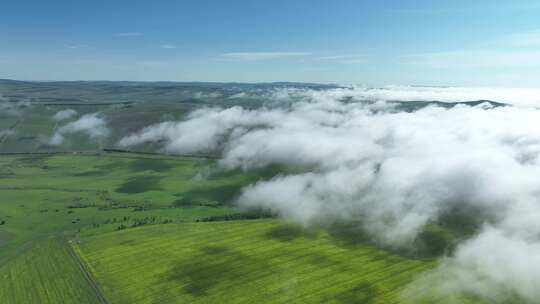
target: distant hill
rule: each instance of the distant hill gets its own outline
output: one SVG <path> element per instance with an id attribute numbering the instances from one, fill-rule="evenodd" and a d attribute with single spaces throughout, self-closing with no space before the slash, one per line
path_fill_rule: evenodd
<path id="1" fill-rule="evenodd" d="M 458 105 L 475 106 L 482 104 L 487 104 L 491 107 L 499 107 L 510 106 L 509 104 L 497 102 L 489 100 L 478 100 L 474 101 L 454 102 L 429 101 L 390 101 L 389 103 L 397 104 L 395 108 L 398 111 L 413 112 L 426 107 L 431 106 L 436 106 L 446 108 L 451 108 Z"/>
<path id="2" fill-rule="evenodd" d="M 55 103 L 65 102 L 70 103 L 100 103 L 123 102 L 178 102 L 197 99 L 206 104 L 210 101 L 218 99 L 222 100 L 243 92 L 257 92 L 282 88 L 326 89 L 335 88 L 339 86 L 326 84 L 280 82 L 270 83 L 228 83 L 206 82 L 145 82 L 123 81 L 23 81 L 4 79 L 0 79 L 0 95 L 11 101 L 21 101 Z"/>

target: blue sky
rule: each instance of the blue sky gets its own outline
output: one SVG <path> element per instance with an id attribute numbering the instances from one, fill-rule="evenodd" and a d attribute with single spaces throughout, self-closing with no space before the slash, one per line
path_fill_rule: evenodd
<path id="1" fill-rule="evenodd" d="M 324 82 L 375 85 L 398 84 L 434 85 L 540 87 L 540 2 L 536 0 L 524 1 L 471 0 L 437 1 L 408 0 L 402 1 L 354 1 L 284 0 L 262 1 L 253 0 L 109 1 L 37 1 L 20 0 L 3 2 L 0 12 L 0 78 L 31 80 L 150 80 L 191 81 L 238 81 L 242 82 L 285 81 Z"/>

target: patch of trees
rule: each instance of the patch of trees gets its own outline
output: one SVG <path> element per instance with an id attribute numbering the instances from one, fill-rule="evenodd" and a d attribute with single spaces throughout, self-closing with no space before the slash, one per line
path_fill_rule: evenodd
<path id="1" fill-rule="evenodd" d="M 85 208 L 93 207 L 97 206 L 93 203 L 86 203 L 88 204 L 80 203 L 74 203 L 76 204 L 71 204 L 66 206 L 66 208 L 70 209 Z"/>
<path id="2" fill-rule="evenodd" d="M 128 216 L 124 216 L 124 217 L 117 219 L 115 216 L 114 218 L 105 220 L 104 224 L 107 224 L 121 222 L 125 222 L 129 220 L 131 218 Z"/>
<path id="3" fill-rule="evenodd" d="M 145 201 L 144 203 L 137 202 L 129 203 L 121 203 L 112 201 L 109 205 L 102 205 L 98 207 L 98 210 L 103 211 L 114 209 L 124 209 L 133 208 L 133 211 L 145 211 L 149 210 L 153 207 L 151 203 Z"/>
<path id="4" fill-rule="evenodd" d="M 215 155 L 199 154 L 166 154 L 154 152 L 132 151 L 133 150 L 116 149 L 104 148 L 101 152 L 108 153 L 121 153 L 136 154 L 145 155 L 158 156 L 165 155 L 169 156 L 186 157 L 192 157 L 210 159 L 216 159 L 219 157 Z"/>
<path id="5" fill-rule="evenodd" d="M 114 202 L 109 205 L 103 205 L 98 207 L 98 210 L 103 211 L 105 211 L 113 209 L 122 209 L 131 208 L 132 206 L 128 204 L 122 204 L 115 202 Z"/>
<path id="6" fill-rule="evenodd" d="M 0 168 L 0 178 L 8 178 L 14 176 L 15 174 L 12 169 L 6 166 L 7 167 Z"/>
<path id="7" fill-rule="evenodd" d="M 138 218 L 133 219 L 131 224 L 127 225 L 123 223 L 118 226 L 116 230 L 122 230 L 128 228 L 133 228 L 151 224 L 168 224 L 173 222 L 173 220 L 171 219 L 163 219 L 163 220 L 157 217 L 153 216 L 148 216 L 150 217 Z M 123 221 L 126 222 L 131 218 L 128 217 L 124 217 Z M 116 218 L 113 219 L 113 223 L 116 222 Z"/>
<path id="8" fill-rule="evenodd" d="M 72 209 L 79 208 L 85 208 L 94 207 L 96 206 L 95 203 L 89 203 L 84 201 L 87 199 L 80 197 L 76 197 L 73 199 L 73 203 L 66 206 L 66 208 Z"/>
<path id="9" fill-rule="evenodd" d="M 249 211 L 241 213 L 237 213 L 221 215 L 216 215 L 202 218 L 195 221 L 199 222 L 206 222 L 221 221 L 244 220 L 252 220 L 265 218 L 269 218 L 276 217 L 271 212 L 267 211 L 258 210 L 256 211 Z"/>
<path id="10" fill-rule="evenodd" d="M 137 212 L 150 210 L 152 207 L 153 206 L 149 203 L 143 203 L 142 205 L 138 205 L 133 208 L 133 211 Z"/>
<path id="11" fill-rule="evenodd" d="M 155 224 L 164 223 L 161 221 L 160 223 L 159 219 L 154 216 L 149 216 L 151 217 L 138 218 L 134 219 L 132 225 L 131 223 L 131 227 L 136 227 L 145 225 L 150 224 Z"/>

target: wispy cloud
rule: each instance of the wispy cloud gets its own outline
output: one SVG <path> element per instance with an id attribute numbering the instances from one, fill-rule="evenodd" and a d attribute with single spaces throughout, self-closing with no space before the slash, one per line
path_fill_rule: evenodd
<path id="1" fill-rule="evenodd" d="M 438 68 L 478 68 L 501 67 L 509 68 L 510 67 L 523 67 L 540 66 L 540 51 L 489 51 L 479 50 L 475 51 L 469 50 L 458 50 L 460 51 L 438 52 L 408 55 L 402 56 L 407 64 L 421 65 L 425 67 Z"/>
<path id="2" fill-rule="evenodd" d="M 425 15 L 440 14 L 457 13 L 465 11 L 464 9 L 444 9 L 424 8 L 395 8 L 397 9 L 393 9 L 387 10 L 392 13 L 399 14 L 412 15 L 410 14 L 419 15 Z"/>
<path id="3" fill-rule="evenodd" d="M 141 36 L 144 34 L 140 32 L 122 32 L 120 33 L 116 33 L 115 36 L 120 37 L 132 37 Z"/>
<path id="4" fill-rule="evenodd" d="M 106 121 L 104 117 L 99 113 L 93 113 L 84 115 L 77 120 L 64 125 L 56 130 L 56 131 L 50 139 L 48 143 L 55 146 L 59 145 L 63 143 L 65 138 L 65 135 L 75 133 L 83 133 L 88 135 L 92 139 L 98 139 L 106 137 L 110 134 L 110 131 L 106 125 Z M 66 113 L 60 114 L 60 112 L 56 114 L 55 119 L 61 118 L 65 118 Z M 77 114 L 75 113 L 69 113 L 69 117 Z"/>
<path id="5" fill-rule="evenodd" d="M 223 54 L 222 53 L 222 57 L 228 59 L 244 61 L 256 61 L 277 59 L 295 57 L 303 57 L 311 54 L 307 52 L 232 52 Z"/>
<path id="6" fill-rule="evenodd" d="M 456 69 L 471 68 L 515 68 L 540 67 L 540 29 L 499 36 L 494 39 L 488 39 L 480 43 L 481 48 L 469 49 L 461 49 L 449 51 L 420 53 L 400 56 L 406 64 L 422 65 L 423 67 Z"/>
<path id="7" fill-rule="evenodd" d="M 518 33 L 509 35 L 503 38 L 501 42 L 509 45 L 515 47 L 540 47 L 540 29 L 531 31 Z"/>
<path id="8" fill-rule="evenodd" d="M 77 49 L 88 48 L 88 45 L 84 44 L 69 44 L 65 45 L 66 48 L 73 49 Z"/>
<path id="9" fill-rule="evenodd" d="M 164 44 L 160 46 L 162 47 L 160 48 L 167 49 L 176 49 L 177 47 L 177 46 L 169 44 Z"/>
<path id="10" fill-rule="evenodd" d="M 495 6 L 489 6 L 473 3 L 475 4 L 465 7 L 449 6 L 437 8 L 433 6 L 427 7 L 421 6 L 411 7 L 391 8 L 386 11 L 392 13 L 410 15 L 427 15 L 456 14 L 469 14 L 472 12 L 481 12 L 485 14 L 503 9 L 510 12 L 523 11 L 537 9 L 540 7 L 539 3 L 532 1 L 523 1 L 520 3 L 509 2 L 502 2 Z"/>
<path id="11" fill-rule="evenodd" d="M 139 66 L 148 67 L 154 67 L 152 68 L 159 67 L 164 67 L 169 66 L 174 63 L 172 63 L 172 62 L 156 60 L 142 60 L 144 61 L 139 61 L 135 62 L 135 65 Z"/>
<path id="12" fill-rule="evenodd" d="M 335 62 L 348 64 L 355 63 L 364 63 L 368 62 L 368 57 L 369 59 L 370 55 L 362 54 L 353 54 L 349 55 L 325 56 L 317 58 L 320 60 L 325 60 Z"/>

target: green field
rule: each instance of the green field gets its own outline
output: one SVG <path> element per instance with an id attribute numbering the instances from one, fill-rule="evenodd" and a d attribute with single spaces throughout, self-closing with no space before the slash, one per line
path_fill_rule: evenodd
<path id="1" fill-rule="evenodd" d="M 48 238 L 33 244 L 6 265 L 0 266 L 0 298 L 3 303 L 98 303 L 102 302 L 93 286 L 80 267 L 78 260 L 69 244 L 61 238 Z"/>
<path id="2" fill-rule="evenodd" d="M 129 106 L 95 105 L 55 105 L 35 104 L 17 109 L 17 115 L 0 111 L 0 131 L 10 130 L 8 134 L 0 135 L 0 153 L 25 152 L 77 151 L 98 151 L 102 148 L 114 148 L 119 139 L 148 125 L 166 120 L 175 120 L 183 116 L 192 107 L 182 104 L 163 104 L 140 103 Z M 98 112 L 107 117 L 107 125 L 110 130 L 110 136 L 96 140 L 92 140 L 87 135 L 79 133 L 73 134 L 66 134 L 64 142 L 58 145 L 52 146 L 47 143 L 58 128 L 75 120 L 85 114 L 97 113 Z M 66 109 L 71 109 L 77 111 L 77 116 L 57 123 L 53 118 L 56 113 Z M 155 147 L 142 145 L 136 148 L 140 151 L 151 151 Z"/>
<path id="3" fill-rule="evenodd" d="M 147 227 L 105 234 L 81 239 L 78 243 L 78 250 L 91 267 L 92 272 L 103 289 L 107 298 L 114 303 L 396 303 L 400 300 L 400 291 L 418 274 L 434 265 L 432 260 L 414 260 L 401 257 L 362 243 L 355 244 L 321 231 L 309 231 L 274 220 L 254 220 L 205 223 L 192 223 Z"/>
<path id="4" fill-rule="evenodd" d="M 84 278 L 84 272 L 65 255 L 70 249 L 66 242 L 58 239 L 70 239 L 80 236 L 87 236 L 147 225 L 160 225 L 205 219 L 212 216 L 238 215 L 240 211 L 230 205 L 230 201 L 238 194 L 241 187 L 260 176 L 248 175 L 239 172 L 225 173 L 215 169 L 213 160 L 184 157 L 149 156 L 120 153 L 74 154 L 5 156 L 0 157 L 0 271 L 2 279 L 0 283 L 0 293 L 9 299 L 8 303 L 92 303 L 90 293 L 79 287 L 80 293 L 60 290 L 79 284 L 86 286 L 86 282 L 74 278 Z"/>
<path id="5" fill-rule="evenodd" d="M 25 155 L 1 156 L 0 165 L 0 295 L 10 303 L 153 303 L 292 303 L 410 303 L 401 298 L 403 289 L 421 273 L 433 267 L 445 247 L 464 232 L 453 229 L 455 225 L 429 227 L 423 235 L 432 247 L 425 247 L 423 252 L 402 252 L 380 248 L 369 242 L 356 227 L 321 227 L 316 230 L 306 230 L 275 219 L 241 220 L 255 215 L 235 208 L 232 202 L 243 186 L 261 179 L 269 179 L 283 168 L 272 168 L 248 173 L 240 171 L 223 171 L 217 168 L 213 159 L 103 152 L 83 154 Z"/>
<path id="6" fill-rule="evenodd" d="M 0 261 L 23 243 L 59 233 L 75 233 L 90 234 L 117 230 L 120 226 L 128 228 L 137 225 L 191 221 L 211 216 L 239 213 L 229 203 L 239 192 L 242 186 L 258 178 L 256 174 L 243 174 L 239 172 L 225 173 L 215 169 L 211 160 L 177 157 L 143 156 L 124 154 L 107 153 L 100 155 L 4 156 L 0 158 L 0 221 L 5 221 L 0 227 L 0 240 L 9 238 L 9 242 L 1 242 Z M 201 172 L 206 172 L 203 178 Z"/>

